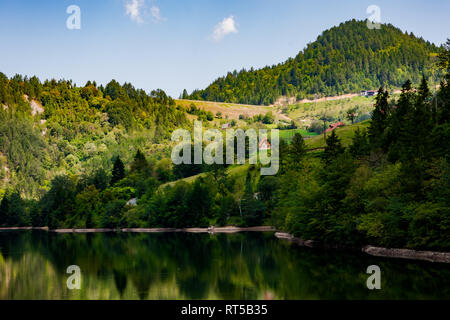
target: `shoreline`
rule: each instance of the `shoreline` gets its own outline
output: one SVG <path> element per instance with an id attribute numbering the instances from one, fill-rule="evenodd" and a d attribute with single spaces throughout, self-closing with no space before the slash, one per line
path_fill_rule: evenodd
<path id="1" fill-rule="evenodd" d="M 197 228 L 122 228 L 114 229 L 110 228 L 84 229 L 59 229 L 49 230 L 50 232 L 61 233 L 97 233 L 112 232 L 135 233 L 172 233 L 176 232 L 193 233 L 225 233 L 248 232 L 276 232 L 275 228 L 270 226 L 242 227 L 227 226 L 225 227 L 219 227 Z"/>
<path id="2" fill-rule="evenodd" d="M 315 248 L 336 249 L 340 249 L 358 251 L 373 256 L 387 258 L 403 259 L 424 261 L 436 263 L 450 263 L 450 252 L 442 252 L 423 250 L 418 250 L 399 248 L 387 248 L 368 245 L 361 248 L 352 247 L 354 248 L 339 246 L 330 246 L 324 245 L 312 240 L 305 240 L 295 237 L 288 233 L 280 232 L 276 232 L 275 235 L 278 239 L 290 241 L 300 246 Z"/>
<path id="3" fill-rule="evenodd" d="M 115 228 L 84 228 L 62 229 L 50 229 L 47 227 L 4 227 L 0 228 L 0 232 L 3 231 L 40 230 L 55 233 L 107 233 L 112 232 L 135 233 L 171 233 L 175 232 L 196 233 L 225 233 L 248 232 L 277 232 L 276 228 L 269 226 L 241 227 L 227 226 L 225 227 L 190 228 Z"/>
<path id="4" fill-rule="evenodd" d="M 34 230 L 38 230 L 49 231 L 49 228 L 47 227 L 0 227 L 0 232 L 3 231 L 17 231 Z"/>
<path id="5" fill-rule="evenodd" d="M 223 227 L 191 228 L 119 228 L 115 229 L 111 228 L 95 228 L 83 229 L 79 228 L 71 229 L 57 229 L 51 230 L 47 227 L 1 227 L 0 232 L 5 231 L 17 231 L 38 230 L 61 234 L 76 233 L 82 234 L 93 233 L 108 233 L 113 232 L 120 233 L 206 233 L 210 234 L 223 233 L 231 234 L 241 232 L 274 232 L 274 236 L 279 239 L 288 241 L 304 247 L 315 248 L 334 249 L 351 250 L 357 252 L 361 252 L 373 256 L 379 257 L 426 261 L 440 263 L 450 263 L 450 252 L 442 252 L 423 250 L 418 250 L 399 248 L 387 248 L 368 245 L 360 248 L 355 247 L 335 246 L 324 245 L 316 241 L 310 240 L 305 240 L 295 237 L 288 233 L 282 232 L 278 232 L 275 227 L 271 226 L 239 227 L 229 226 Z"/>

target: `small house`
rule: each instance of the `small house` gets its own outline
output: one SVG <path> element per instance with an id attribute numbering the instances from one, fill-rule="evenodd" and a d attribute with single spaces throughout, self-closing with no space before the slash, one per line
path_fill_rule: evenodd
<path id="1" fill-rule="evenodd" d="M 269 150 L 271 149 L 271 145 L 267 138 L 262 139 L 259 143 L 259 150 Z"/>
<path id="2" fill-rule="evenodd" d="M 231 123 L 225 123 L 227 124 L 223 124 L 221 127 L 222 130 L 225 130 L 231 128 Z"/>
<path id="3" fill-rule="evenodd" d="M 364 90 L 360 92 L 360 96 L 371 97 L 371 96 L 375 96 L 377 93 L 377 91 L 375 90 Z"/>
<path id="4" fill-rule="evenodd" d="M 330 132 L 336 129 L 336 128 L 344 126 L 345 124 L 341 122 L 336 122 L 338 123 L 331 124 L 327 130 L 326 129 L 326 133 Z"/>

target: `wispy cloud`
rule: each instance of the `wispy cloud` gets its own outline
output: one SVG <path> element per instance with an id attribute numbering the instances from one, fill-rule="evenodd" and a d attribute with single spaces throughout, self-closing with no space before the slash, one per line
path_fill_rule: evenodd
<path id="1" fill-rule="evenodd" d="M 143 23 L 144 21 L 142 17 L 142 12 L 144 4 L 144 0 L 130 0 L 125 3 L 126 15 L 130 15 L 131 20 L 139 24 Z"/>
<path id="2" fill-rule="evenodd" d="M 152 6 L 150 9 L 150 11 L 152 18 L 154 22 L 158 22 L 164 20 L 165 20 L 161 15 L 159 7 L 155 6 Z"/>
<path id="3" fill-rule="evenodd" d="M 125 7 L 125 11 L 126 15 L 130 16 L 131 20 L 139 24 L 145 23 L 145 17 L 151 16 L 152 21 L 156 23 L 162 21 L 167 20 L 162 17 L 160 9 L 158 6 L 153 5 L 150 9 L 146 8 L 145 0 L 126 0 Z"/>
<path id="4" fill-rule="evenodd" d="M 229 16 L 231 17 L 225 18 L 220 22 L 220 23 L 215 26 L 213 33 L 213 39 L 217 42 L 221 41 L 226 35 L 233 33 L 238 33 L 237 26 L 236 28 L 236 23 L 233 16 Z"/>

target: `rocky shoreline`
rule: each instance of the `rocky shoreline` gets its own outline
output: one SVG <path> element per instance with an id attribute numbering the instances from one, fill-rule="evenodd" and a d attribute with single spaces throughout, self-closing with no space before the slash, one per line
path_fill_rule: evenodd
<path id="1" fill-rule="evenodd" d="M 335 247 L 325 246 L 315 241 L 309 240 L 305 240 L 295 237 L 289 233 L 277 232 L 274 234 L 277 238 L 286 240 L 297 244 L 300 246 L 315 248 L 320 247 L 326 248 L 349 249 L 357 250 L 373 256 L 389 258 L 394 258 L 416 260 L 421 260 L 430 262 L 445 263 L 450 263 L 450 252 L 421 251 L 409 249 L 391 248 L 387 248 L 371 246 L 366 246 L 362 248 L 349 248 L 337 246 Z"/>

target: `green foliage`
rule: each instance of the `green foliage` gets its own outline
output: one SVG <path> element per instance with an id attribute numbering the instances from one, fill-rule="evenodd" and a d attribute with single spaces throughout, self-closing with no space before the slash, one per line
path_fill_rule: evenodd
<path id="1" fill-rule="evenodd" d="M 352 143 L 349 148 L 350 153 L 356 158 L 363 156 L 367 156 L 368 155 L 370 151 L 370 147 L 368 135 L 366 130 L 362 130 L 358 127 L 352 140 Z"/>
<path id="2" fill-rule="evenodd" d="M 214 120 L 214 116 L 212 112 L 210 111 L 206 111 L 197 107 L 196 106 L 193 102 L 186 111 L 188 113 L 194 115 L 196 115 L 200 121 L 212 121 Z M 221 113 L 220 116 L 221 118 Z"/>
<path id="3" fill-rule="evenodd" d="M 346 112 L 346 116 L 349 121 L 353 124 L 357 116 L 358 107 L 354 107 L 349 109 Z"/>
<path id="4" fill-rule="evenodd" d="M 42 220 L 49 228 L 68 227 L 66 224 L 60 224 L 70 219 L 74 215 L 75 211 L 76 183 L 73 178 L 61 174 L 53 179 L 50 190 L 46 193 L 40 202 L 42 216 Z"/>
<path id="5" fill-rule="evenodd" d="M 111 183 L 112 185 L 121 180 L 125 177 L 125 170 L 124 165 L 121 159 L 120 160 L 120 156 L 117 156 L 114 160 L 114 166 L 113 164 Z"/>
<path id="6" fill-rule="evenodd" d="M 289 168 L 298 167 L 302 165 L 302 161 L 307 151 L 305 142 L 301 134 L 297 133 L 295 133 L 292 139 L 287 151 L 288 155 L 287 160 L 287 164 Z"/>
<path id="7" fill-rule="evenodd" d="M 7 192 L 4 196 L 1 202 L 0 207 L 0 226 L 27 226 L 31 224 L 31 220 L 24 200 L 22 200 L 18 192 Z"/>
<path id="8" fill-rule="evenodd" d="M 256 197 L 253 190 L 252 180 L 250 171 L 248 171 L 245 185 L 244 196 L 241 202 L 242 217 L 244 221 L 247 226 L 251 226 L 260 225 L 263 220 L 265 212 L 265 204 Z"/>
<path id="9" fill-rule="evenodd" d="M 266 124 L 270 124 L 274 123 L 275 120 L 273 114 L 270 112 L 269 112 L 265 114 L 262 120 L 263 123 Z"/>
<path id="10" fill-rule="evenodd" d="M 230 72 L 225 76 L 219 78 L 204 90 L 196 90 L 190 95 L 190 99 L 199 100 L 267 105 L 272 104 L 281 96 L 288 96 L 300 99 L 310 95 L 319 94 L 330 96 L 387 86 L 399 87 L 408 79 L 412 79 L 414 83 L 419 83 L 421 73 L 436 81 L 439 73 L 433 70 L 433 64 L 432 55 L 440 52 L 439 48 L 411 34 L 404 33 L 390 24 L 382 24 L 380 30 L 372 30 L 368 29 L 365 21 L 351 20 L 325 31 L 294 58 L 289 59 L 283 63 L 257 70 L 253 69 Z"/>
<path id="11" fill-rule="evenodd" d="M 448 231 L 450 224 L 450 191 L 448 123 L 438 115 L 444 111 L 448 101 L 439 101 L 432 98 L 424 78 L 416 92 L 409 81 L 405 82 L 400 98 L 391 104 L 387 92 L 381 87 L 376 99 L 375 108 L 369 130 L 356 130 L 348 151 L 344 151 L 334 130 L 327 139 L 322 161 L 313 154 L 308 154 L 302 166 L 282 169 L 276 203 L 272 211 L 272 221 L 280 227 L 302 238 L 315 240 L 330 245 L 358 246 L 370 244 L 388 247 L 404 247 L 448 251 L 450 247 Z M 444 98 L 448 89 L 444 82 L 436 96 Z"/>
<path id="12" fill-rule="evenodd" d="M 167 138 L 173 128 L 187 124 L 184 111 L 160 89 L 148 94 L 127 84 L 121 85 L 113 80 L 103 88 L 89 82 L 82 89 L 73 86 L 71 81 L 46 81 L 43 85 L 35 78 L 27 79 L 17 75 L 10 80 L 0 73 L 0 99 L 8 108 L 0 108 L 0 158 L 3 198 L 0 204 L 0 226 L 30 225 L 54 228 L 127 227 L 204 227 L 214 224 L 233 224 L 249 226 L 271 223 L 300 237 L 323 242 L 328 245 L 359 246 L 369 244 L 396 247 L 442 250 L 449 250 L 450 204 L 449 144 L 450 136 L 448 110 L 450 98 L 449 75 L 445 75 L 438 92 L 433 97 L 424 76 L 417 91 L 409 80 L 404 83 L 398 100 L 389 101 L 389 94 L 383 87 L 379 89 L 369 130 L 354 130 L 355 125 L 341 130 L 347 134 L 338 136 L 336 128 L 327 138 L 324 151 L 308 153 L 306 144 L 314 146 L 315 141 L 305 143 L 302 136 L 296 132 L 290 144 L 280 140 L 280 174 L 274 177 L 259 177 L 254 167 L 243 166 L 239 177 L 230 175 L 226 165 L 174 166 L 168 156 L 170 150 Z M 296 89 L 282 89 L 301 94 L 316 88 L 319 79 L 325 84 L 320 92 L 327 93 L 334 88 L 345 91 L 357 88 L 352 82 L 355 75 L 365 83 L 378 84 L 390 77 L 394 83 L 419 67 L 414 58 L 409 58 L 398 76 L 390 71 L 397 62 L 391 52 L 415 54 L 422 58 L 436 48 L 414 37 L 404 35 L 387 25 L 369 41 L 367 48 L 357 48 L 363 59 L 365 51 L 371 52 L 378 64 L 363 63 L 358 67 L 385 68 L 376 81 L 352 64 L 359 56 L 352 56 L 353 51 L 346 50 L 354 40 L 368 32 L 366 27 L 362 30 L 359 22 L 353 21 L 326 32 L 294 60 L 268 70 L 275 70 L 295 63 L 290 84 Z M 31 113 L 30 99 L 43 105 L 45 126 Z M 310 59 L 318 61 L 316 78 L 303 79 L 299 69 L 312 67 Z M 273 114 L 267 112 L 247 121 L 273 123 Z M 214 114 L 204 112 L 193 105 L 189 111 L 211 121 Z M 255 96 L 263 102 L 270 101 L 272 93 L 266 85 L 264 97 Z M 257 77 L 260 71 L 231 75 L 230 83 L 250 73 Z M 448 72 L 448 55 L 443 53 L 440 65 Z M 389 47 L 388 35 L 400 41 L 400 46 Z M 190 176 L 192 183 L 181 181 L 160 185 L 175 179 Z M 348 151 L 344 148 L 341 137 L 347 146 L 354 131 Z M 344 66 L 355 73 L 349 76 Z M 344 31 L 348 38 L 342 36 L 338 30 Z M 328 56 L 319 56 L 324 49 Z M 270 85 L 270 77 L 263 82 Z M 283 79 L 277 82 L 283 88 Z"/>
<path id="13" fill-rule="evenodd" d="M 49 181 L 57 174 L 63 172 L 79 175 L 91 175 L 100 167 L 109 173 L 111 169 L 110 159 L 118 154 L 123 155 L 122 159 L 125 164 L 131 163 L 133 153 L 139 149 L 159 160 L 162 156 L 167 156 L 168 150 L 159 148 L 157 144 L 166 140 L 173 129 L 185 126 L 188 124 L 184 111 L 177 108 L 174 101 L 161 90 L 153 91 L 149 94 L 142 90 L 135 89 L 131 84 L 126 83 L 122 85 L 113 80 L 104 87 L 97 87 L 95 82 L 88 81 L 84 87 L 76 87 L 71 81 L 59 80 L 48 80 L 42 83 L 36 77 L 28 78 L 17 75 L 10 79 L 0 73 L 0 159 L 1 164 L 0 173 L 3 178 L 0 182 L 3 188 L 12 188 L 28 199 L 39 199 L 49 188 Z"/>
<path id="14" fill-rule="evenodd" d="M 143 173 L 148 169 L 149 169 L 147 159 L 146 161 L 145 155 L 140 151 L 142 150 L 138 149 L 135 155 L 133 162 L 131 163 L 130 172 L 134 172 Z"/>
<path id="15" fill-rule="evenodd" d="M 327 137 L 326 142 L 326 147 L 323 155 L 324 159 L 327 164 L 338 157 L 338 156 L 344 152 L 344 149 L 339 138 L 337 136 L 335 130 L 331 131 L 331 135 Z"/>
<path id="16" fill-rule="evenodd" d="M 373 145 L 381 146 L 384 142 L 384 131 L 387 125 L 386 121 L 390 112 L 388 102 L 389 93 L 381 86 L 375 99 L 376 101 L 374 110 L 372 114 L 372 117 L 369 129 L 369 136 L 370 140 Z"/>
<path id="17" fill-rule="evenodd" d="M 309 127 L 308 126 L 308 131 L 318 133 L 316 134 L 321 134 L 325 131 L 324 126 L 322 121 L 313 121 Z"/>

